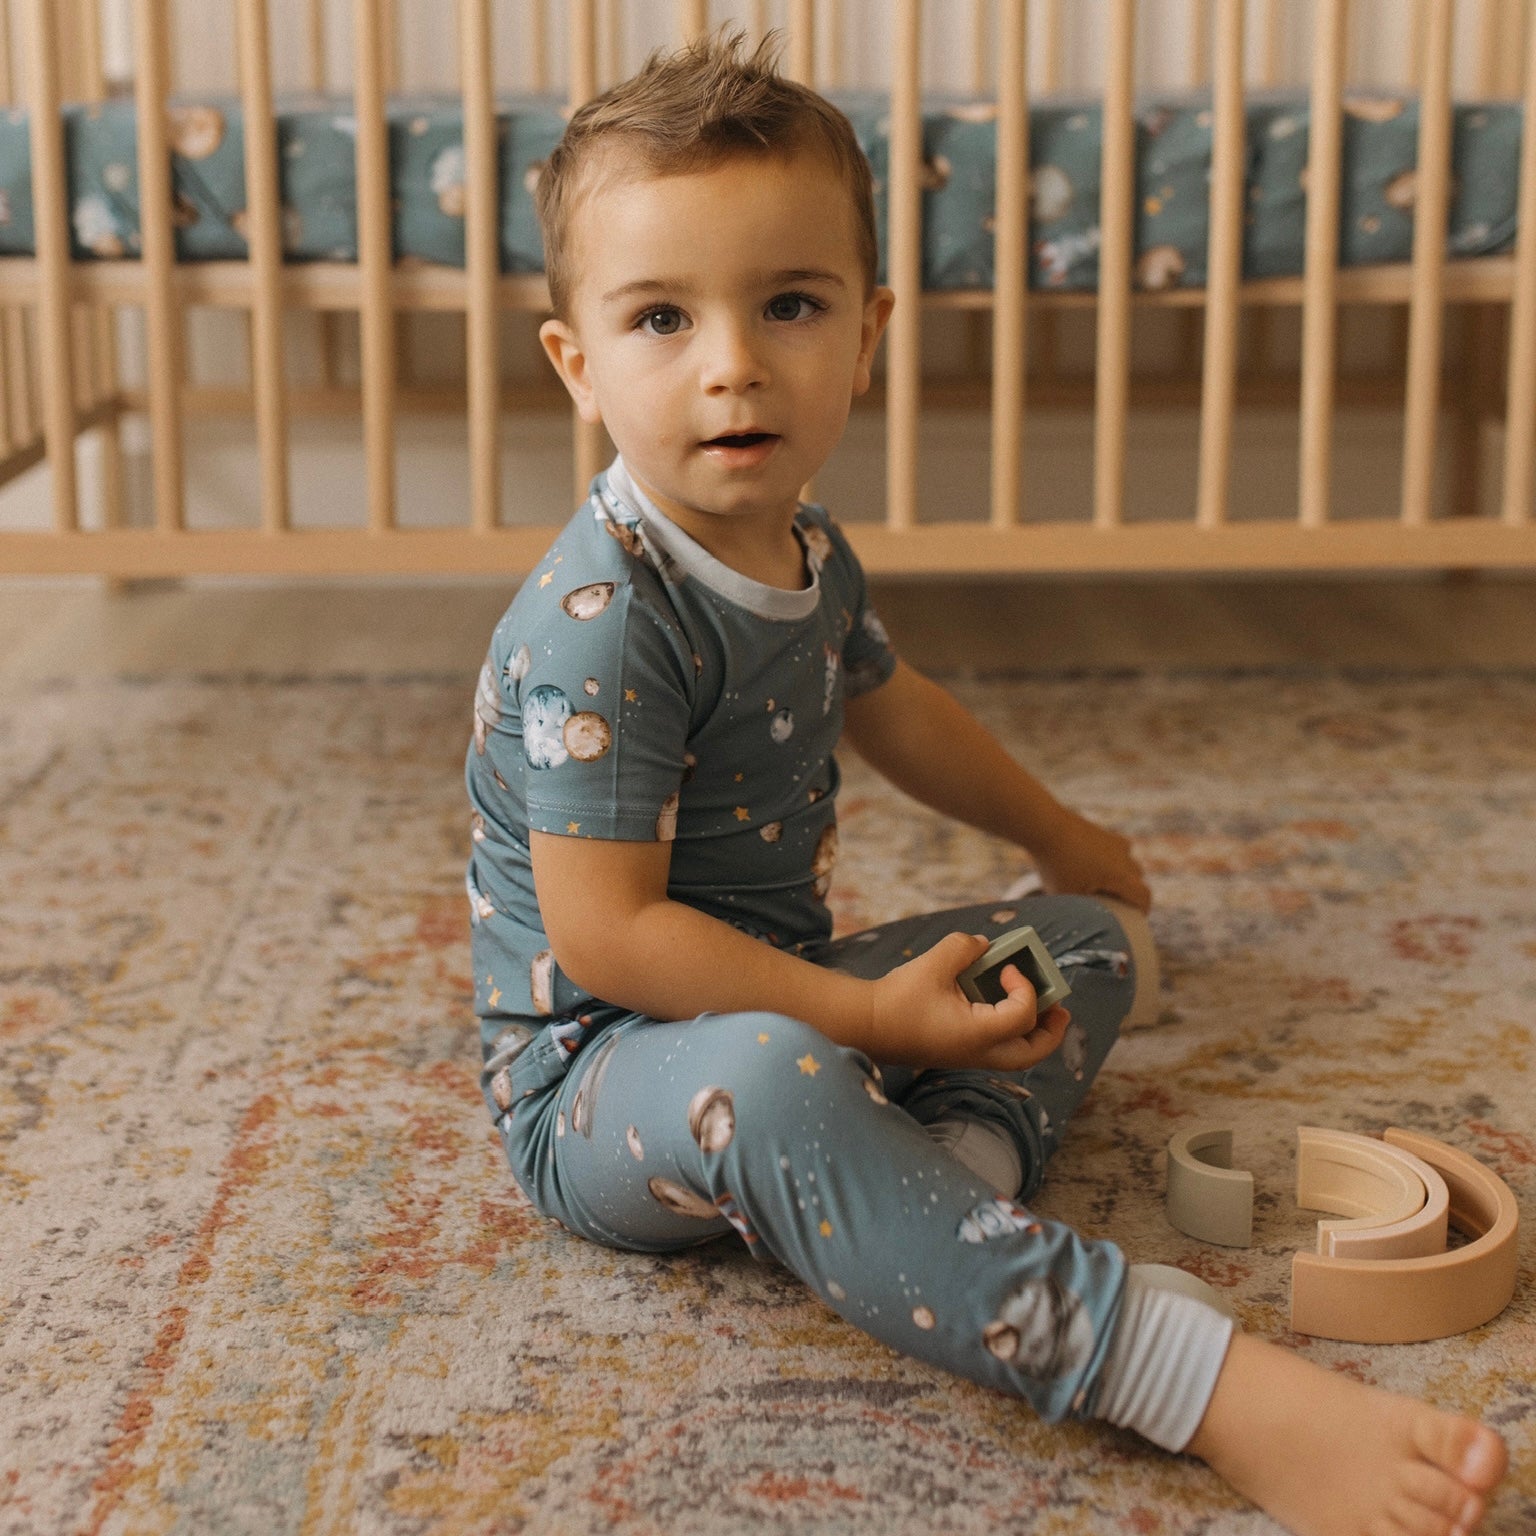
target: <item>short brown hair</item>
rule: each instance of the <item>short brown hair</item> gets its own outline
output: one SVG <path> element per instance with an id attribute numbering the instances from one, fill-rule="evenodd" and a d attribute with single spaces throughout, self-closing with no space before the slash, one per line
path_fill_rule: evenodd
<path id="1" fill-rule="evenodd" d="M 848 118 L 820 94 L 777 73 L 780 36 L 772 32 L 745 58 L 746 33 L 723 28 L 671 53 L 659 50 L 649 57 L 638 73 L 582 106 L 572 117 L 538 181 L 535 198 L 543 235 L 546 276 L 555 313 L 565 318 L 573 286 L 570 222 L 588 169 L 599 151 L 611 145 L 637 157 L 648 174 L 666 176 L 710 168 L 737 155 L 778 156 L 809 148 L 825 152 L 848 188 L 855 219 L 855 234 L 868 291 L 875 286 L 878 260 L 872 175 Z"/>

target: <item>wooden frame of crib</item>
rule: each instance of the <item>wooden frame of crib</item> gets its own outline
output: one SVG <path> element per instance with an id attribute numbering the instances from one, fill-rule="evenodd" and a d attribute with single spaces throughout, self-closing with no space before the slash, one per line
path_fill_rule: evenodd
<path id="1" fill-rule="evenodd" d="M 888 272 L 898 297 L 884 364 L 888 517 L 849 531 L 873 573 L 1536 567 L 1536 26 L 1531 0 L 1478 0 L 1481 86 L 1524 99 L 1518 248 L 1509 256 L 1446 263 L 1443 239 L 1449 193 L 1451 62 L 1455 0 L 1419 0 L 1414 67 L 1422 98 L 1416 237 L 1410 265 L 1340 271 L 1336 265 L 1348 0 L 1316 0 L 1310 85 L 1313 119 L 1304 277 L 1240 280 L 1245 29 L 1252 23 L 1244 0 L 1194 0 L 1191 78 L 1213 84 L 1215 129 L 1208 287 L 1143 294 L 1132 290 L 1135 0 L 1109 0 L 1099 293 L 1027 292 L 1028 54 L 1040 47 L 1060 78 L 1061 0 L 1045 0 L 1045 26 L 1031 37 L 1029 0 L 976 0 L 978 61 L 996 50 L 999 118 L 996 289 L 946 294 L 921 292 L 921 0 L 895 0 Z M 170 89 L 166 0 L 133 0 L 135 91 L 144 222 L 140 260 L 71 261 L 60 100 L 104 95 L 97 0 L 15 0 L 26 7 L 25 101 L 31 110 L 37 256 L 0 259 L 0 484 L 45 459 L 52 471 L 53 529 L 0 532 L 0 571 L 107 575 L 429 573 L 527 570 L 542 554 L 555 528 L 504 523 L 499 502 L 499 423 L 528 396 L 506 387 L 498 355 L 497 311 L 544 309 L 544 281 L 498 272 L 492 0 L 457 0 L 467 163 L 465 271 L 392 266 L 385 113 L 394 0 L 353 0 L 360 258 L 354 265 L 282 263 L 267 0 L 234 0 L 246 142 L 249 260 L 179 264 L 174 257 L 165 101 Z M 394 440 L 400 410 L 446 403 L 401 385 L 395 317 L 416 309 L 465 315 L 466 379 L 449 408 L 467 408 L 471 496 L 464 526 L 428 530 L 397 525 Z M 1189 518 L 1140 524 L 1126 519 L 1126 438 L 1133 405 L 1131 316 L 1145 304 L 1205 309 L 1203 341 L 1190 331 L 1192 367 L 1170 389 L 1199 402 L 1199 489 Z M 990 511 L 983 521 L 925 523 L 917 506 L 918 424 L 925 405 L 921 321 L 925 306 L 991 315 L 973 400 L 991 409 Z M 1406 305 L 1401 394 L 1405 430 L 1399 515 L 1370 520 L 1334 518 L 1329 491 L 1335 410 L 1345 390 L 1392 398 L 1392 380 L 1344 381 L 1337 370 L 1339 306 Z M 1294 520 L 1246 522 L 1230 517 L 1239 324 L 1276 306 L 1300 307 L 1300 493 Z M 1502 416 L 1505 446 L 1497 513 L 1437 514 L 1432 484 L 1442 433 L 1446 306 L 1471 303 L 1507 321 L 1508 365 L 1491 379 L 1486 348 L 1476 346 L 1457 393 L 1461 425 Z M 198 408 L 250 410 L 262 472 L 260 527 L 214 531 L 185 525 L 184 413 Z M 290 512 L 288 427 L 298 412 L 360 408 L 367 472 L 366 522 L 343 529 L 294 528 Z M 1023 422 L 1040 399 L 1091 406 L 1094 424 L 1092 525 L 1030 517 Z M 288 309 L 360 315 L 361 391 L 292 389 L 285 375 L 281 321 Z M 196 303 L 248 311 L 252 341 L 249 391 L 197 390 L 183 375 L 182 313 Z M 1085 305 L 1096 312 L 1092 386 L 1026 367 L 1030 328 Z M 125 527 L 119 423 L 133 410 L 147 412 L 153 477 L 153 526 Z M 597 90 L 606 4 L 568 0 L 571 100 Z M 141 390 L 120 383 L 111 309 L 138 305 L 146 312 L 147 378 Z M 815 59 L 817 0 L 789 0 L 790 73 L 825 80 L 838 61 Z M 81 513 L 74 444 L 93 429 L 104 433 L 101 510 L 88 527 Z M 602 433 L 576 424 L 573 476 L 578 496 L 601 461 Z M 549 19 L 542 1 L 523 8 L 530 49 L 545 60 Z M 708 0 L 680 0 L 675 15 L 682 36 L 710 25 Z M 1279 0 L 1258 0 L 1262 45 L 1273 58 Z M 319 0 L 311 0 L 311 49 L 323 57 Z M 13 60 L 1 57 L 0 89 L 13 81 Z M 1242 382 L 1248 397 L 1264 395 L 1263 379 Z"/>

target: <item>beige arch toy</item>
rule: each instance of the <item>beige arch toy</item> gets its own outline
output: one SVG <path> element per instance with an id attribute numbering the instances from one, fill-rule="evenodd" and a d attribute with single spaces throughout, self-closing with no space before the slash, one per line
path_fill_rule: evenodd
<path id="1" fill-rule="evenodd" d="M 1472 1239 L 1464 1247 L 1424 1257 L 1361 1261 L 1298 1251 L 1293 1257 L 1291 1326 L 1296 1332 L 1360 1343 L 1409 1343 L 1444 1337 L 1477 1327 L 1498 1315 L 1513 1297 L 1518 1261 L 1518 1206 L 1507 1184 L 1477 1159 L 1436 1139 L 1392 1127 L 1385 1132 L 1385 1142 L 1417 1156 L 1443 1176 L 1449 1195 L 1449 1222 Z"/>
<path id="2" fill-rule="evenodd" d="M 1446 1251 L 1449 1194 L 1445 1180 L 1429 1163 L 1400 1147 L 1355 1133 L 1299 1126 L 1296 1202 L 1300 1208 L 1322 1210 L 1348 1219 L 1319 1221 L 1316 1253 L 1329 1257 L 1366 1261 L 1428 1257 Z"/>

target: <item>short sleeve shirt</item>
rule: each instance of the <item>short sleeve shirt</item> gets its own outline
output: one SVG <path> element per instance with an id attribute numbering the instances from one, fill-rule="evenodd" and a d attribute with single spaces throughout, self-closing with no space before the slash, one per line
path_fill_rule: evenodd
<path id="1" fill-rule="evenodd" d="M 529 833 L 672 843 L 668 895 L 778 947 L 826 939 L 832 926 L 826 898 L 837 853 L 835 749 L 847 699 L 886 681 L 896 661 L 854 553 L 824 509 L 802 504 L 794 520 L 810 584 L 793 592 L 755 582 L 720 562 L 655 507 L 617 459 L 525 583 L 496 627 L 477 687 L 465 775 L 474 815 L 468 876 L 477 1013 L 485 1020 L 583 1028 L 607 1004 L 578 988 L 554 963 L 537 907 L 529 851 Z"/>

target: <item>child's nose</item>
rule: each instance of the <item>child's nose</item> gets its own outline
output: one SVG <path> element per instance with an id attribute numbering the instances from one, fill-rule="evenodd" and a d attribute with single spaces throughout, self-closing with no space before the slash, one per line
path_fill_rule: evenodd
<path id="1" fill-rule="evenodd" d="M 722 325 L 711 338 L 705 361 L 702 383 L 708 393 L 739 393 L 767 382 L 767 371 L 762 355 L 751 333 L 744 326 Z"/>

